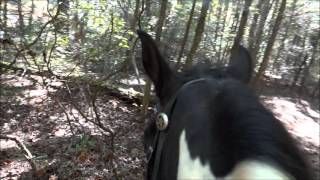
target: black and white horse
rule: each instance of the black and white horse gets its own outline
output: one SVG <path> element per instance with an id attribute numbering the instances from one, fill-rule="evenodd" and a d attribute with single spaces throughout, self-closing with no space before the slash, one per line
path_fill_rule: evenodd
<path id="1" fill-rule="evenodd" d="M 160 101 L 161 110 L 157 118 L 150 120 L 145 131 L 144 142 L 148 157 L 147 178 L 153 180 L 160 179 L 164 180 L 185 179 L 264 179 L 268 180 L 279 179 L 299 179 L 304 180 L 311 179 L 309 169 L 296 144 L 279 120 L 274 117 L 272 113 L 265 109 L 254 94 L 245 84 L 250 80 L 252 68 L 251 58 L 247 50 L 240 45 L 233 47 L 229 65 L 221 69 L 208 68 L 182 73 L 174 72 L 162 57 L 152 37 L 143 31 L 138 31 L 138 35 L 141 41 L 143 65 L 147 74 L 155 85 L 155 91 Z"/>

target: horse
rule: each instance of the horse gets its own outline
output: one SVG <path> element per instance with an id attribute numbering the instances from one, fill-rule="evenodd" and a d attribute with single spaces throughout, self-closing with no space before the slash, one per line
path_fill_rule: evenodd
<path id="1" fill-rule="evenodd" d="M 183 73 L 172 70 L 169 65 L 161 55 L 156 43 L 150 35 L 139 29 L 137 33 L 141 42 L 142 52 L 142 63 L 146 73 L 154 85 L 155 93 L 159 100 L 159 112 L 157 117 L 150 119 L 145 128 L 143 140 L 147 157 L 146 179 L 155 180 L 196 179 L 234 179 L 238 180 L 264 179 L 268 180 L 279 179 L 289 179 L 306 180 L 311 179 L 309 168 L 297 144 L 280 121 L 268 110 L 263 106 L 251 88 L 247 85 L 252 75 L 253 65 L 250 55 L 247 49 L 240 45 L 233 45 L 228 66 L 217 68 L 207 66 L 203 68 L 194 68 Z"/>

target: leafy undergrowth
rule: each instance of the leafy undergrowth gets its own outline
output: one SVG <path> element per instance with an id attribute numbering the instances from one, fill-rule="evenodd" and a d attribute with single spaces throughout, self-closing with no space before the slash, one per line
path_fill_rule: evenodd
<path id="1" fill-rule="evenodd" d="M 114 143 L 112 144 L 111 134 L 100 129 L 80 116 L 78 112 L 68 104 L 65 98 L 65 92 L 52 89 L 47 90 L 37 83 L 42 81 L 36 76 L 20 77 L 13 75 L 1 75 L 1 111 L 0 128 L 1 134 L 12 135 L 20 138 L 32 153 L 37 167 L 36 176 L 41 179 L 143 179 L 144 170 L 146 165 L 145 155 L 143 150 L 142 139 L 144 124 L 138 114 L 138 106 L 130 102 L 124 102 L 116 97 L 102 93 L 97 100 L 97 105 L 103 124 L 114 132 Z M 313 166 L 314 172 L 319 172 L 319 112 L 313 109 L 304 101 L 296 102 L 292 99 L 272 96 L 262 97 L 266 106 L 273 110 L 276 116 L 281 119 L 292 134 L 299 141 Z M 13 141 L 0 140 L 0 179 L 31 179 L 31 168 L 28 162 L 24 157 L 22 152 Z M 74 95 L 79 103 L 86 100 L 76 96 L 82 91 L 74 91 Z"/>

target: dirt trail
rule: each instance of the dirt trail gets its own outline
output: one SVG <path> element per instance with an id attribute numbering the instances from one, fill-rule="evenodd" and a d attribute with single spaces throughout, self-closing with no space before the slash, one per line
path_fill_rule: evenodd
<path id="1" fill-rule="evenodd" d="M 14 135 L 21 138 L 36 158 L 38 169 L 37 175 L 42 179 L 113 179 L 117 177 L 121 179 L 142 179 L 145 167 L 145 157 L 141 140 L 144 126 L 137 114 L 139 108 L 134 104 L 121 101 L 117 98 L 106 95 L 99 97 L 97 105 L 105 124 L 114 130 L 115 134 L 114 145 L 114 155 L 111 154 L 110 139 L 96 127 L 86 121 L 63 101 L 61 102 L 77 122 L 70 122 L 80 130 L 72 132 L 68 125 L 68 121 L 60 106 L 52 97 L 48 97 L 46 91 L 37 82 L 40 78 L 35 76 L 25 77 L 19 77 L 12 75 L 1 75 L 1 81 L 0 130 L 2 134 Z M 304 101 L 296 104 L 292 99 L 272 96 L 263 97 L 266 106 L 271 109 L 300 143 L 307 154 L 318 177 L 319 177 L 319 112 L 313 109 Z M 30 167 L 15 143 L 11 141 L 0 140 L 0 179 L 30 179 Z M 58 97 L 63 97 L 65 93 L 52 91 Z"/>
<path id="2" fill-rule="evenodd" d="M 272 110 L 276 117 L 283 122 L 283 123 L 296 140 L 301 144 L 302 148 L 313 168 L 313 172 L 315 173 L 316 179 L 320 179 L 320 156 L 319 152 L 320 144 L 320 127 L 319 125 L 320 121 L 320 117 L 319 110 L 313 110 L 308 102 L 302 100 L 295 102 L 296 101 L 290 98 L 270 96 L 268 97 L 263 97 L 265 106 Z"/>

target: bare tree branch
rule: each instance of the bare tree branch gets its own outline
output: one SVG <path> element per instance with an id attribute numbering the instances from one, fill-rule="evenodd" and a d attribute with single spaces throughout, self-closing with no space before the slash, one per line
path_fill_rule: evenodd
<path id="1" fill-rule="evenodd" d="M 29 163 L 32 169 L 33 176 L 34 175 L 35 175 L 37 170 L 35 162 L 33 160 L 33 156 L 26 146 L 24 144 L 21 139 L 20 139 L 17 137 L 9 135 L 0 135 L 0 139 L 11 140 L 15 142 L 24 153 L 24 156 Z"/>

